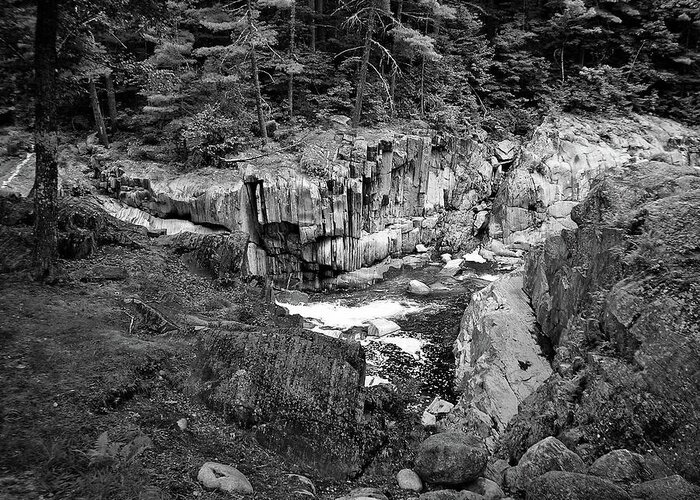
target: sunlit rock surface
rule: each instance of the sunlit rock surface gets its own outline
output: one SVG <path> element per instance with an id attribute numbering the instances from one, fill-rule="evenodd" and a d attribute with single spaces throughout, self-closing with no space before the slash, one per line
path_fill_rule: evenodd
<path id="1" fill-rule="evenodd" d="M 518 405 L 547 379 L 552 371 L 537 342 L 535 317 L 523 289 L 523 271 L 516 271 L 498 280 L 474 294 L 462 318 L 459 335 L 455 343 L 456 373 L 456 384 L 463 394 L 458 404 L 459 408 L 447 420 L 447 426 L 459 427 L 465 419 L 463 412 L 471 413 L 473 408 L 490 416 L 494 423 L 494 435 L 498 436 L 518 410 Z M 465 421 L 473 420 L 473 415 Z"/>
<path id="2" fill-rule="evenodd" d="M 646 159 L 659 159 L 675 165 L 700 165 L 698 132 L 673 121 L 647 116 L 617 117 L 592 121 L 564 114 L 547 120 L 535 131 L 532 139 L 525 144 L 510 170 L 506 174 L 494 201 L 489 226 L 489 236 L 500 238 L 508 244 L 518 241 L 537 242 L 564 229 L 576 228 L 570 216 L 571 209 L 590 192 L 592 182 L 595 177 L 613 167 L 618 167 L 631 161 Z"/>

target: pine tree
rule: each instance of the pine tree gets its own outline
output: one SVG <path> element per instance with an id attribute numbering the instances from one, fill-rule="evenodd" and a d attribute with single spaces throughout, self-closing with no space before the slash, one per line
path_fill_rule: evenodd
<path id="1" fill-rule="evenodd" d="M 36 215 L 34 231 L 35 244 L 33 258 L 33 273 L 36 278 L 42 280 L 50 278 L 53 273 L 57 250 L 56 201 L 58 188 L 57 138 L 56 115 L 56 47 L 58 16 L 58 9 L 56 0 L 38 0 L 35 42 L 35 65 L 36 83 L 34 135 L 36 158 L 36 170 L 34 190 L 35 211 Z"/>

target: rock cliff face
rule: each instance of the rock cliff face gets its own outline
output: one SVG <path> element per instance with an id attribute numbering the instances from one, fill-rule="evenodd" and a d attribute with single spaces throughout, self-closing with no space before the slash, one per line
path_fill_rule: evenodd
<path id="1" fill-rule="evenodd" d="M 557 348 L 554 363 L 557 372 L 537 391 L 524 401 L 503 440 L 503 450 L 516 458 L 529 446 L 548 435 L 555 435 L 588 461 L 618 447 L 638 452 L 653 450 L 671 467 L 694 482 L 700 480 L 700 443 L 697 438 L 700 427 L 700 314 L 700 173 L 697 168 L 652 161 L 642 161 L 609 170 L 605 176 L 594 182 L 586 200 L 571 212 L 578 229 L 566 230 L 537 247 L 528 258 L 525 286 L 543 331 Z"/>
<path id="2" fill-rule="evenodd" d="M 110 190 L 127 203 L 161 217 L 180 217 L 199 223 L 214 224 L 249 234 L 246 264 L 249 274 L 271 276 L 285 281 L 292 278 L 319 286 L 339 273 L 370 265 L 389 256 L 413 252 L 417 243 L 432 243 L 439 234 L 437 211 L 446 208 L 468 210 L 491 194 L 494 177 L 499 167 L 487 160 L 487 147 L 473 140 L 434 136 L 394 135 L 374 142 L 358 137 L 340 136 L 324 154 L 331 171 L 326 179 L 310 177 L 299 172 L 299 167 L 260 168 L 241 163 L 236 169 L 201 171 L 174 177 L 157 170 L 141 171 L 116 166 L 102 173 L 104 188 Z M 319 158 L 305 151 L 298 164 L 318 166 Z"/>
<path id="3" fill-rule="evenodd" d="M 575 227 L 570 215 L 572 208 L 589 193 L 594 178 L 609 168 L 617 167 L 635 159 L 657 159 L 676 165 L 700 165 L 700 143 L 695 132 L 673 121 L 647 116 L 618 117 L 605 119 L 585 120 L 567 114 L 547 119 L 535 132 L 532 139 L 524 145 L 511 170 L 507 172 L 493 204 L 489 228 L 489 236 L 501 239 L 507 244 L 518 242 L 536 243 L 548 236 L 557 234 L 563 229 L 571 229 Z"/>

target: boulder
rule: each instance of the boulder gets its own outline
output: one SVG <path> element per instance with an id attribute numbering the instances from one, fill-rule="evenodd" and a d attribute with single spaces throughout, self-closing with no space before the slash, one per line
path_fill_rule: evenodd
<path id="1" fill-rule="evenodd" d="M 597 459 L 590 467 L 588 473 L 597 476 L 602 477 L 616 483 L 627 485 L 634 483 L 639 483 L 653 479 L 651 470 L 647 467 L 643 456 L 625 449 L 618 449 L 610 452 Z"/>
<path id="2" fill-rule="evenodd" d="M 352 490 L 345 496 L 339 498 L 336 500 L 388 500 L 387 496 L 383 492 L 383 491 L 377 488 L 367 487 L 360 487 Z"/>
<path id="3" fill-rule="evenodd" d="M 441 257 L 441 261 L 445 264 L 447 264 L 451 259 L 452 261 L 452 255 L 449 253 L 444 253 L 439 257 Z"/>
<path id="4" fill-rule="evenodd" d="M 200 335 L 191 376 L 187 383 L 187 392 L 202 399 L 209 407 L 222 413 L 227 419 L 247 424 L 263 421 L 266 425 L 257 427 L 256 438 L 266 446 L 280 450 L 338 477 L 350 472 L 358 459 L 358 444 L 352 436 L 358 425 L 361 414 L 365 368 L 364 349 L 358 344 L 295 328 L 257 331 L 227 331 L 215 329 Z M 349 436 L 345 441 L 338 436 Z"/>
<path id="5" fill-rule="evenodd" d="M 383 318 L 377 318 L 368 321 L 368 336 L 373 337 L 381 337 L 395 333 L 401 330 L 401 327 L 393 321 Z"/>
<path id="6" fill-rule="evenodd" d="M 500 500 L 505 496 L 504 493 L 498 484 L 491 480 L 483 477 L 482 477 L 467 485 L 467 490 L 480 495 L 486 500 Z"/>
<path id="7" fill-rule="evenodd" d="M 420 296 L 430 295 L 431 289 L 429 286 L 418 280 L 411 280 L 408 285 L 408 292 L 415 295 L 422 295 Z"/>
<path id="8" fill-rule="evenodd" d="M 239 494 L 253 494 L 253 489 L 247 478 L 239 471 L 234 467 L 214 462 L 206 462 L 200 469 L 198 473 L 197 478 L 206 489 L 217 489 L 228 493 Z"/>
<path id="9" fill-rule="evenodd" d="M 488 453 L 482 440 L 473 435 L 450 432 L 434 434 L 424 441 L 419 447 L 415 461 L 415 470 L 424 482 L 435 484 L 458 485 L 477 479 L 485 470 L 488 457 Z"/>
<path id="10" fill-rule="evenodd" d="M 440 490 L 420 494 L 419 500 L 483 500 L 483 497 L 479 495 L 469 491 Z"/>
<path id="11" fill-rule="evenodd" d="M 496 145 L 495 151 L 495 155 L 499 162 L 508 162 L 513 161 L 516 153 L 516 144 L 509 140 L 503 140 Z"/>
<path id="12" fill-rule="evenodd" d="M 550 471 L 532 480 L 527 489 L 527 500 L 630 500 L 630 496 L 620 487 L 599 477 L 570 472 L 558 471 Z"/>
<path id="13" fill-rule="evenodd" d="M 421 244 L 417 244 L 415 248 L 415 251 L 418 253 L 424 253 L 428 252 L 428 248 L 425 245 Z"/>
<path id="14" fill-rule="evenodd" d="M 424 411 L 422 416 L 421 423 L 426 427 L 435 425 L 438 419 L 442 418 L 450 412 L 454 406 L 453 404 L 438 397 L 436 397 Z"/>
<path id="15" fill-rule="evenodd" d="M 553 437 L 548 437 L 534 445 L 527 450 L 520 460 L 516 468 L 515 479 L 515 491 L 525 491 L 530 481 L 550 471 L 562 471 L 580 473 L 586 472 L 586 467 L 582 459 L 575 453 L 571 451 L 560 441 Z"/>
<path id="16" fill-rule="evenodd" d="M 483 210 L 475 214 L 474 218 L 473 227 L 472 231 L 474 235 L 478 235 L 488 228 L 489 218 L 489 210 Z"/>
<path id="17" fill-rule="evenodd" d="M 422 481 L 418 475 L 413 470 L 409 469 L 401 469 L 397 474 L 396 479 L 399 487 L 404 490 L 408 490 L 418 492 L 422 491 L 423 487 Z"/>
<path id="18" fill-rule="evenodd" d="M 694 485 L 678 475 L 671 476 L 644 482 L 631 487 L 630 492 L 631 497 L 636 500 L 696 500 L 700 498 L 700 487 Z"/>
<path id="19" fill-rule="evenodd" d="M 450 276 L 448 277 L 454 276 L 461 270 L 461 266 L 464 261 L 463 259 L 452 259 L 447 263 L 439 273 L 439 275 L 444 276 Z"/>

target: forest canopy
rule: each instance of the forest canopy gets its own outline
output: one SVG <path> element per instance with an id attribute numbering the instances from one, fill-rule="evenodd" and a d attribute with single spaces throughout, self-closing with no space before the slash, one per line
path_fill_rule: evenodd
<path id="1" fill-rule="evenodd" d="M 700 114 L 700 1 L 692 0 L 593 1 L 589 0 L 513 1 L 497 0 L 235 0 L 226 4 L 211 1 L 107 0 L 60 0 L 57 48 L 59 117 L 65 126 L 92 128 L 91 97 L 110 111 L 109 127 L 143 131 L 146 140 L 174 142 L 204 158 L 223 154 L 291 119 L 312 122 L 335 115 L 351 116 L 353 124 L 373 125 L 395 119 L 422 119 L 435 128 L 463 131 L 478 127 L 523 135 L 546 113 L 560 111 L 603 113 L 645 112 L 696 123 Z M 0 9 L 0 57 L 4 76 L 0 82 L 0 119 L 6 123 L 31 124 L 35 4 L 27 1 L 7 0 Z"/>

